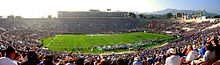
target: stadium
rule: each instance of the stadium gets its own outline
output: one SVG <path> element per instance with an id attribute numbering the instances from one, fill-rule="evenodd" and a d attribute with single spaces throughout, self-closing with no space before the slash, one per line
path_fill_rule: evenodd
<path id="1" fill-rule="evenodd" d="M 70 11 L 58 11 L 58 18 L 17 18 L 12 16 L 7 18 L 0 19 L 0 29 L 1 39 L 0 37 L 1 52 L 0 57 L 9 56 L 6 54 L 15 54 L 16 50 L 15 60 L 18 62 L 24 62 L 23 65 L 45 64 L 46 65 L 57 64 L 61 64 L 73 63 L 79 65 L 130 65 L 134 62 L 143 61 L 144 64 L 150 65 L 154 64 L 158 65 L 162 65 L 166 62 L 166 58 L 170 56 L 177 55 L 184 58 L 188 54 L 195 53 L 203 47 L 207 49 L 212 53 L 215 49 L 215 57 L 204 62 L 199 64 L 208 64 L 216 62 L 220 57 L 219 55 L 220 49 L 219 45 L 220 19 L 216 18 L 208 21 L 196 22 L 184 22 L 177 20 L 171 20 L 167 18 L 160 19 L 134 18 L 130 16 L 129 12 L 105 12 L 94 10 L 90 11 L 76 11 L 78 12 Z M 190 64 L 188 61 L 195 62 L 191 60 L 187 60 L 185 61 L 181 61 L 181 63 L 186 64 Z M 191 57 L 197 57 L 199 54 L 196 55 Z M 190 59 L 197 60 L 192 58 Z"/>

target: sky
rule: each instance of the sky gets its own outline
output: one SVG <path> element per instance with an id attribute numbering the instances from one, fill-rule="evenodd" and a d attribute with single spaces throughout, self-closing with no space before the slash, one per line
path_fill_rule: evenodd
<path id="1" fill-rule="evenodd" d="M 10 15 L 21 16 L 24 18 L 36 18 L 47 17 L 48 15 L 52 15 L 53 17 L 57 17 L 57 11 L 87 11 L 90 9 L 98 9 L 102 11 L 107 11 L 105 10 L 110 9 L 113 11 L 122 11 L 137 12 L 141 13 L 142 12 L 150 12 L 162 10 L 169 8 L 173 9 L 188 10 L 205 10 L 212 13 L 216 13 L 220 14 L 220 0 L 0 0 L 1 1 L 0 8 L 0 16 L 6 17 Z"/>

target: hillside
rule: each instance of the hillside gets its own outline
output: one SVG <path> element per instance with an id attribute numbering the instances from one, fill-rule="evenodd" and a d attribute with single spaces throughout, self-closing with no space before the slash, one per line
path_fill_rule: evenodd
<path id="1" fill-rule="evenodd" d="M 185 10 L 171 9 L 166 9 L 164 10 L 157 11 L 150 13 L 146 12 L 143 14 L 154 14 L 163 15 L 167 13 L 172 12 L 173 15 L 176 15 L 176 13 L 181 13 L 179 12 L 187 14 L 192 14 L 196 12 L 200 11 L 202 10 L 195 10 L 197 11 L 193 10 Z M 203 12 L 203 16 L 208 16 L 212 17 L 217 15 L 219 14 L 214 13 L 210 13 L 204 10 L 201 12 Z"/>

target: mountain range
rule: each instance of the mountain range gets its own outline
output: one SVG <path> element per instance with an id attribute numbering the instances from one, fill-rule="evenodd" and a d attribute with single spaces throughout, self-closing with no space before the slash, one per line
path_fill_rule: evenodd
<path id="1" fill-rule="evenodd" d="M 142 14 L 153 14 L 164 15 L 168 13 L 173 13 L 171 14 L 176 15 L 176 13 L 181 13 L 188 14 L 192 14 L 196 12 L 202 12 L 203 17 L 204 16 L 208 16 L 212 17 L 217 15 L 219 14 L 214 13 L 210 13 L 204 10 L 203 11 L 201 10 L 195 10 L 197 11 L 193 10 L 184 10 L 170 9 L 164 9 L 166 10 L 162 10 L 149 13 L 150 12 L 145 12 Z"/>

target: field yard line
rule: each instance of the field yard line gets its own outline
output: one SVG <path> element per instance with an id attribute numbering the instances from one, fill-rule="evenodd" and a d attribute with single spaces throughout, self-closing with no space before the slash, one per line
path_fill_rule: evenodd
<path id="1" fill-rule="evenodd" d="M 47 44 L 46 47 L 48 47 L 54 40 L 55 38 L 56 40 L 57 36 L 51 41 L 49 41 L 51 42 Z"/>

